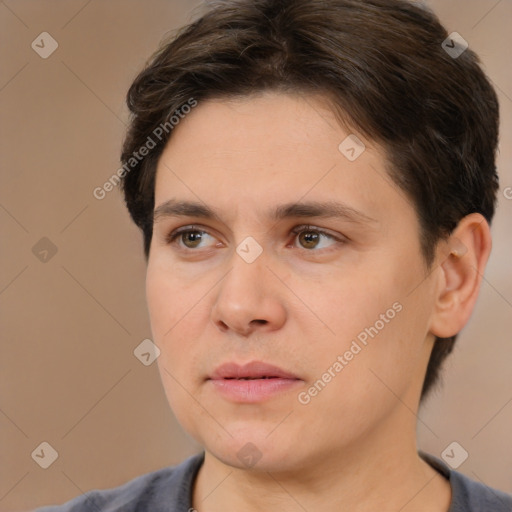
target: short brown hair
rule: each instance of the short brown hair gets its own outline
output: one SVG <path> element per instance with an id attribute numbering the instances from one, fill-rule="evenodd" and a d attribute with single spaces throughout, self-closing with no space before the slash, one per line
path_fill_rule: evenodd
<path id="1" fill-rule="evenodd" d="M 499 118 L 498 101 L 494 90 L 481 68 L 478 56 L 469 48 L 455 58 L 441 45 L 449 36 L 435 15 L 424 6 L 404 0 L 222 0 L 212 3 L 207 12 L 182 30 L 158 50 L 132 84 L 127 95 L 127 103 L 132 115 L 121 158 L 125 166 L 153 132 L 192 98 L 199 102 L 211 98 L 243 96 L 267 90 L 323 93 L 341 119 L 384 147 L 388 156 L 388 171 L 391 178 L 413 202 L 420 222 L 420 241 L 427 268 L 432 265 L 437 242 L 450 234 L 464 216 L 477 211 L 490 223 L 494 214 L 498 181 L 495 164 Z M 126 203 L 133 220 L 143 231 L 145 255 L 148 259 L 152 239 L 155 177 L 158 160 L 172 131 L 168 130 L 147 156 L 134 164 L 121 180 Z M 452 350 L 456 336 L 449 338 L 437 338 L 428 365 L 421 396 L 422 401 L 438 379 L 442 362 Z"/>

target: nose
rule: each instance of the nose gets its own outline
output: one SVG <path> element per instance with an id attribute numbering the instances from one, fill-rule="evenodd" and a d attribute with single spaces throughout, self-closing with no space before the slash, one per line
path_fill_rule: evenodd
<path id="1" fill-rule="evenodd" d="M 223 332 L 231 331 L 245 337 L 256 331 L 260 333 L 273 331 L 281 328 L 286 320 L 286 308 L 283 301 L 286 289 L 270 270 L 263 254 L 250 264 L 245 261 L 234 251 L 231 269 L 221 281 L 216 289 L 217 293 L 211 314 L 212 321 Z"/>

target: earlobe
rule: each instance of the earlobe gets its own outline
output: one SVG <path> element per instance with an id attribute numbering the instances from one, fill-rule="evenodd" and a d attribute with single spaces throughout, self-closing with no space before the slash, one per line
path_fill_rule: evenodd
<path id="1" fill-rule="evenodd" d="M 489 225 L 481 214 L 473 213 L 462 219 L 447 241 L 443 242 L 438 251 L 439 277 L 439 284 L 436 294 L 430 332 L 438 337 L 447 338 L 457 334 L 467 322 L 475 305 L 481 283 L 492 245 Z"/>

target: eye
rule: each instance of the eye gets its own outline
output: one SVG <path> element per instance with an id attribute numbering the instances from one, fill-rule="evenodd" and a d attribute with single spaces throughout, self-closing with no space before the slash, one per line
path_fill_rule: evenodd
<path id="1" fill-rule="evenodd" d="M 343 243 L 343 240 L 321 229 L 311 226 L 298 226 L 291 232 L 296 235 L 298 241 L 303 249 L 309 250 L 316 249 L 324 249 L 338 243 Z M 330 241 L 326 244 L 322 244 L 322 239 Z"/>
<path id="2" fill-rule="evenodd" d="M 200 247 L 202 242 L 208 241 L 208 239 L 215 240 L 213 236 L 209 235 L 206 231 L 199 229 L 193 226 L 183 227 L 172 232 L 166 237 L 166 241 L 168 244 L 177 243 L 181 248 L 190 249 L 194 249 Z"/>
<path id="3" fill-rule="evenodd" d="M 174 231 L 165 237 L 168 244 L 174 244 L 184 250 L 191 250 L 217 246 L 221 246 L 222 242 L 215 242 L 216 238 L 211 235 L 206 231 L 196 226 L 185 226 Z M 346 242 L 342 237 L 337 237 L 327 232 L 322 229 L 307 225 L 302 225 L 293 229 L 292 232 L 300 245 L 299 249 L 318 252 L 323 249 L 327 249 L 334 245 Z M 292 244 L 296 247 L 298 245 Z"/>

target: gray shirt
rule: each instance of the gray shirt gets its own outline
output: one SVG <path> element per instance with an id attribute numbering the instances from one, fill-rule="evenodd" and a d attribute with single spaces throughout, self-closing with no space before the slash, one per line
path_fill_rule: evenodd
<path id="1" fill-rule="evenodd" d="M 164 468 L 138 477 L 119 487 L 107 490 L 96 490 L 88 492 L 60 506 L 41 507 L 34 512 L 193 512 L 191 501 L 193 483 L 204 458 L 204 452 L 189 458 L 177 466 Z M 472 480 L 460 473 L 451 469 L 441 460 L 431 455 L 420 452 L 420 456 L 435 469 L 449 480 L 452 491 L 452 500 L 449 512 L 512 512 L 512 496 Z"/>

